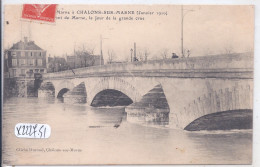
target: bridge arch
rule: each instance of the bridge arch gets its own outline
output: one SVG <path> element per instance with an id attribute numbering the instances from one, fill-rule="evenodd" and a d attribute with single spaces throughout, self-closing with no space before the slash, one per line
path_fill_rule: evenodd
<path id="1" fill-rule="evenodd" d="M 58 93 L 56 97 L 58 98 L 62 98 L 64 94 L 68 92 L 69 91 L 71 90 L 67 88 L 62 88 Z"/>
<path id="2" fill-rule="evenodd" d="M 141 99 L 141 95 L 137 90 L 136 88 L 126 81 L 120 78 L 114 77 L 105 77 L 107 78 L 102 78 L 88 93 L 87 91 L 88 95 L 87 100 L 88 104 L 91 104 L 95 96 L 99 93 L 105 90 L 114 90 L 119 91 L 126 95 L 127 96 L 134 102 L 139 101 L 137 100 Z"/>
<path id="3" fill-rule="evenodd" d="M 205 94 L 202 96 L 195 99 L 189 104 L 185 107 L 183 109 L 182 113 L 175 114 L 178 126 L 184 129 L 194 121 L 206 116 L 213 115 L 217 113 L 226 112 L 248 111 L 252 111 L 253 109 L 253 105 L 252 88 L 248 85 L 240 86 L 242 85 L 238 86 L 235 86 L 231 88 L 219 89 L 221 90 L 209 92 L 206 96 Z"/>
<path id="4" fill-rule="evenodd" d="M 242 129 L 252 129 L 253 125 L 253 110 L 251 109 L 237 109 L 235 110 L 231 110 L 218 112 L 210 114 L 205 115 L 196 119 L 189 124 L 183 129 L 185 130 L 191 131 L 208 130 L 223 130 Z"/>
<path id="5" fill-rule="evenodd" d="M 127 106 L 133 103 L 132 99 L 131 99 L 126 95 L 120 91 L 112 89 L 106 89 L 96 94 L 96 95 L 93 99 L 93 100 L 90 105 L 94 107 L 107 106 L 113 107 L 114 106 Z"/>
<path id="6" fill-rule="evenodd" d="M 58 95 L 62 95 L 68 91 L 73 89 L 74 88 L 74 84 L 71 82 L 67 80 L 63 81 L 65 80 L 62 81 L 55 86 L 55 97 L 58 97 Z"/>

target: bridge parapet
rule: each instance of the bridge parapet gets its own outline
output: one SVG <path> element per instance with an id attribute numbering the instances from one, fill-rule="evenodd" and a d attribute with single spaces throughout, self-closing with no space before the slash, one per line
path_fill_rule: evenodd
<path id="1" fill-rule="evenodd" d="M 243 72 L 248 71 L 247 78 L 253 78 L 253 53 L 238 53 L 240 54 L 217 55 L 197 57 L 183 58 L 172 59 L 156 60 L 149 61 L 143 62 L 123 63 L 117 64 L 111 64 L 100 66 L 96 66 L 76 69 L 59 72 L 53 73 L 47 73 L 43 75 L 43 79 L 70 78 L 80 77 L 103 76 L 125 76 L 123 75 L 132 76 L 147 76 L 151 75 L 156 76 L 161 76 L 163 72 L 165 74 L 162 76 L 185 77 L 191 77 L 189 73 L 196 72 L 208 73 L 231 72 Z M 199 74 L 197 77 L 201 77 Z"/>

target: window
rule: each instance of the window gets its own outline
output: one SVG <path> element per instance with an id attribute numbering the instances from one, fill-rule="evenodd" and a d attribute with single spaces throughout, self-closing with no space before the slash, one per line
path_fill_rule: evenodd
<path id="1" fill-rule="evenodd" d="M 42 59 L 37 59 L 37 64 L 38 66 L 42 66 Z"/>
<path id="2" fill-rule="evenodd" d="M 25 52 L 21 51 L 21 57 L 24 57 L 25 56 Z"/>
<path id="3" fill-rule="evenodd" d="M 42 56 L 42 53 L 40 51 L 39 56 Z"/>
<path id="4" fill-rule="evenodd" d="M 12 59 L 12 66 L 17 66 L 17 59 Z"/>
<path id="5" fill-rule="evenodd" d="M 15 57 L 17 55 L 15 51 L 13 52 L 11 52 L 12 57 Z"/>
<path id="6" fill-rule="evenodd" d="M 44 69 L 40 69 L 40 73 L 44 73 Z"/>
<path id="7" fill-rule="evenodd" d="M 13 76 L 15 77 L 16 75 L 16 69 L 12 69 Z"/>
<path id="8" fill-rule="evenodd" d="M 20 65 L 26 65 L 25 60 L 26 59 L 20 59 Z"/>
<path id="9" fill-rule="evenodd" d="M 33 73 L 33 69 L 30 69 L 29 72 L 32 73 Z"/>
<path id="10" fill-rule="evenodd" d="M 34 66 L 34 59 L 28 59 L 28 65 L 33 66 Z"/>
<path id="11" fill-rule="evenodd" d="M 30 55 L 33 56 L 33 52 L 30 52 Z"/>
<path id="12" fill-rule="evenodd" d="M 39 71 L 39 69 L 35 69 L 35 72 L 38 73 Z"/>
<path id="13" fill-rule="evenodd" d="M 21 69 L 21 74 L 24 75 L 25 75 L 25 69 Z"/>

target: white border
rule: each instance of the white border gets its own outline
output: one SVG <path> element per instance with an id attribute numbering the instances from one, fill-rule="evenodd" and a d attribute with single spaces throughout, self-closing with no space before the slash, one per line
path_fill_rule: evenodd
<path id="1" fill-rule="evenodd" d="M 254 67 L 255 65 L 254 76 L 254 115 L 253 113 L 254 118 L 253 137 L 253 165 L 187 165 L 191 167 L 197 167 L 201 166 L 205 167 L 212 166 L 217 166 L 221 167 L 226 166 L 253 167 L 260 167 L 260 126 L 259 118 L 260 112 L 260 57 L 258 56 L 260 52 L 260 9 L 259 11 L 260 5 L 260 1 L 256 0 L 149 0 L 151 1 L 143 0 L 111 0 L 110 1 L 104 0 L 76 0 L 78 1 L 72 0 L 21 0 L 2 0 L 2 4 L 1 9 L 2 13 L 2 17 L 1 24 L 2 22 L 1 32 L 2 38 L 3 36 L 3 19 L 4 7 L 3 9 L 4 4 L 11 4 L 34 3 L 57 4 L 72 4 L 70 3 L 77 4 L 149 4 L 147 5 L 156 4 L 174 4 L 178 5 L 178 4 L 201 5 L 255 5 L 255 43 L 254 54 L 255 62 Z M 186 165 L 171 165 L 171 166 L 182 167 Z M 2 49 L 3 47 L 3 38 L 2 39 Z M 155 166 L 161 166 L 159 165 L 152 165 Z M 0 70 L 3 71 L 3 69 Z M 126 167 L 130 165 L 125 166 Z"/>

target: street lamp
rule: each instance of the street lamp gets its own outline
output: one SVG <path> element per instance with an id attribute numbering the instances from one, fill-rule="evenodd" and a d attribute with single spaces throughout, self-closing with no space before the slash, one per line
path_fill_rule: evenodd
<path id="1" fill-rule="evenodd" d="M 181 7 L 181 47 L 182 57 L 184 57 L 183 42 L 183 24 L 185 15 L 189 12 L 195 11 L 193 10 L 188 10 L 183 9 L 183 4 Z M 183 11 L 185 10 L 185 14 Z"/>

